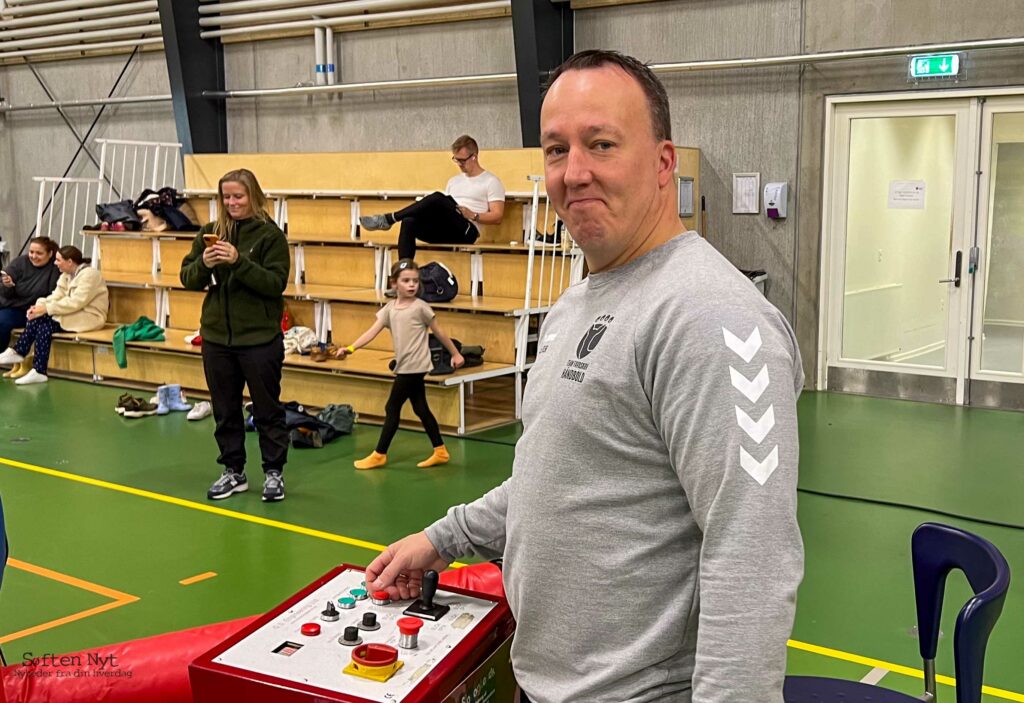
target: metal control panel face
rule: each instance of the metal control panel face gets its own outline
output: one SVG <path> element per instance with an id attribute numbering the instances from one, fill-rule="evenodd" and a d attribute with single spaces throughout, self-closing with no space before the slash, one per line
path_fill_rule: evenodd
<path id="1" fill-rule="evenodd" d="M 436 621 L 424 619 L 420 627 L 411 627 L 405 612 L 415 601 L 388 601 L 366 591 L 363 571 L 346 569 L 212 660 L 216 663 L 382 703 L 399 703 L 463 640 L 478 626 L 497 603 L 439 589 L 432 602 L 450 609 Z M 397 662 L 387 655 L 392 649 L 397 651 Z"/>

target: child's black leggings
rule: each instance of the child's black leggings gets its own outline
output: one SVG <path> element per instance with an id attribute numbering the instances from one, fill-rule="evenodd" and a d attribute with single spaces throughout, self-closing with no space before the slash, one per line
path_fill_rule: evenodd
<path id="1" fill-rule="evenodd" d="M 433 447 L 441 447 L 443 443 L 437 422 L 427 404 L 424 379 L 426 374 L 398 374 L 395 379 L 386 407 L 386 416 L 376 450 L 379 454 L 386 454 L 399 425 L 401 410 L 406 400 L 410 400 L 414 411 L 421 421 Z"/>

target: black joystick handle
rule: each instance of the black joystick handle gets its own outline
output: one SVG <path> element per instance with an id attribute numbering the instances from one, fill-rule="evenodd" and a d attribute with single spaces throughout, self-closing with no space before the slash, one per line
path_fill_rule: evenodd
<path id="1" fill-rule="evenodd" d="M 438 573 L 433 570 L 427 570 L 423 576 L 420 600 L 425 608 L 430 609 L 434 606 L 433 601 L 438 587 L 439 579 Z"/>

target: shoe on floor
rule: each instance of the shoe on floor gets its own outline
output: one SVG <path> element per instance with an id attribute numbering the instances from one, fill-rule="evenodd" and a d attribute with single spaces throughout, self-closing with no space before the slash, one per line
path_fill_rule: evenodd
<path id="1" fill-rule="evenodd" d="M 390 230 L 391 226 L 385 214 L 379 214 L 377 215 L 361 216 L 359 219 L 361 228 L 370 231 Z"/>
<path id="2" fill-rule="evenodd" d="M 283 500 L 285 496 L 284 487 L 284 482 L 280 472 L 274 471 L 270 471 L 266 473 L 263 487 L 262 498 L 263 502 L 271 502 Z"/>
<path id="3" fill-rule="evenodd" d="M 226 469 L 222 474 L 211 486 L 207 494 L 208 499 L 215 500 L 225 499 L 235 493 L 245 492 L 248 488 L 247 478 L 244 473 L 238 474 Z"/>
<path id="4" fill-rule="evenodd" d="M 0 365 L 12 365 L 19 364 L 25 359 L 12 348 L 8 348 L 1 353 L 0 354 Z"/>
<path id="5" fill-rule="evenodd" d="M 353 465 L 356 469 L 361 470 L 374 469 L 383 467 L 386 464 L 387 458 L 386 454 L 382 454 L 374 450 L 370 455 L 363 459 L 355 461 Z"/>
<path id="6" fill-rule="evenodd" d="M 33 364 L 33 356 L 31 354 L 19 364 L 16 365 L 11 369 L 9 378 L 18 379 L 26 375 L 32 370 Z"/>
<path id="7" fill-rule="evenodd" d="M 212 407 L 209 401 L 200 401 L 194 405 L 194 407 L 187 413 L 187 420 L 200 420 L 212 414 Z"/>
<path id="8" fill-rule="evenodd" d="M 158 409 L 158 405 L 137 397 L 132 397 L 129 406 L 124 408 L 123 416 L 127 418 L 139 418 L 147 416 L 151 416 L 157 414 Z"/>
<path id="9" fill-rule="evenodd" d="M 117 414 L 123 415 L 126 409 L 133 405 L 134 397 L 128 393 L 124 393 L 119 397 L 114 409 Z"/>
<path id="10" fill-rule="evenodd" d="M 34 369 L 30 369 L 26 374 L 15 380 L 15 385 L 20 385 L 39 384 L 48 382 L 48 375 L 41 374 Z"/>

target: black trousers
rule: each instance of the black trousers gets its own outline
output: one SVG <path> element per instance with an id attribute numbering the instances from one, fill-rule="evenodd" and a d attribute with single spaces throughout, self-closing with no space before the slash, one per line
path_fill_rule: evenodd
<path id="1" fill-rule="evenodd" d="M 471 244 L 478 238 L 479 234 L 475 226 L 458 211 L 456 202 L 449 196 L 435 191 L 409 206 L 393 213 L 394 220 L 401 223 L 398 246 L 399 258 L 415 258 L 417 239 L 432 243 Z"/>
<path id="2" fill-rule="evenodd" d="M 398 374 L 395 379 L 390 395 L 385 407 L 386 415 L 385 420 L 376 450 L 379 454 L 386 454 L 399 425 L 401 410 L 406 400 L 410 400 L 414 411 L 419 418 L 434 448 L 441 447 L 443 443 L 437 422 L 427 403 L 425 391 L 425 374 Z"/>
<path id="3" fill-rule="evenodd" d="M 284 354 L 283 339 L 280 335 L 264 345 L 240 347 L 228 347 L 204 340 L 202 346 L 204 370 L 211 398 L 216 427 L 214 433 L 220 452 L 218 463 L 237 473 L 244 471 L 246 460 L 243 408 L 243 390 L 247 384 L 253 405 L 253 414 L 258 433 L 264 471 L 282 471 L 287 460 L 288 434 L 285 423 L 285 412 L 280 399 L 280 387 Z"/>

